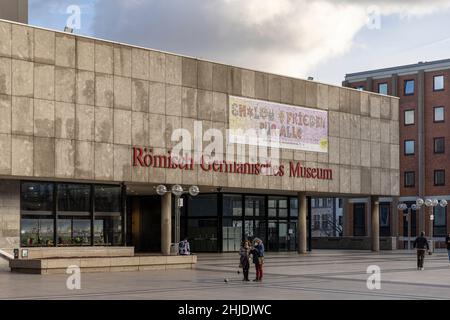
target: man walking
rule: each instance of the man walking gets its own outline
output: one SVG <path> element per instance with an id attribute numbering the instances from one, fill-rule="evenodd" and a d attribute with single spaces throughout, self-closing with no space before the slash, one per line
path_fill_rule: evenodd
<path id="1" fill-rule="evenodd" d="M 425 232 L 422 231 L 419 237 L 416 238 L 413 245 L 417 250 L 417 266 L 418 270 L 424 270 L 424 265 L 425 253 L 430 250 L 429 247 L 428 241 L 425 237 Z"/>
<path id="2" fill-rule="evenodd" d="M 446 238 L 447 252 L 448 250 L 449 263 L 450 265 L 450 233 L 449 233 Z"/>

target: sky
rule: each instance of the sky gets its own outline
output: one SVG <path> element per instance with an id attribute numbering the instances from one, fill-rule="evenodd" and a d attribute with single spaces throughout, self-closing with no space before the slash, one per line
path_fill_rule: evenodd
<path id="1" fill-rule="evenodd" d="M 355 72 L 433 60 L 450 58 L 450 0 L 222 0 L 29 0 L 29 24 L 62 31 L 67 24 L 75 27 L 74 33 L 196 57 L 246 68 L 301 78 L 313 77 L 316 81 L 339 85 L 344 80 L 345 74 Z M 75 4 L 79 9 L 79 26 L 72 11 L 68 12 Z"/>

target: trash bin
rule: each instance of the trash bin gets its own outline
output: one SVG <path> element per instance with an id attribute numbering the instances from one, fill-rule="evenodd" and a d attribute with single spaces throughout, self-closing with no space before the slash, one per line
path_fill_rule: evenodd
<path id="1" fill-rule="evenodd" d="M 178 244 L 176 243 L 172 243 L 170 249 L 170 255 L 175 256 L 179 254 Z"/>

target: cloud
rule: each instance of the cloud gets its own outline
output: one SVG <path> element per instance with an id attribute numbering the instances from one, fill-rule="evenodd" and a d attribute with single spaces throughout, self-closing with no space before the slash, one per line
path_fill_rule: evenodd
<path id="1" fill-rule="evenodd" d="M 450 1 L 438 0 L 380 0 L 376 1 L 362 0 L 216 0 L 97 0 L 95 6 L 96 17 L 92 27 L 93 33 L 99 37 L 202 58 L 249 68 L 299 77 L 306 77 L 309 70 L 328 60 L 346 53 L 353 47 L 355 36 L 371 21 L 377 23 L 379 14 L 383 28 L 383 17 L 397 14 L 402 20 L 419 17 L 450 8 Z"/>

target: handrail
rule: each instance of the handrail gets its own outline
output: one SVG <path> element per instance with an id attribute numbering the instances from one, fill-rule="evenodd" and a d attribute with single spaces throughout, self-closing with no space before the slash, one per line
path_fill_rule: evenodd
<path id="1" fill-rule="evenodd" d="M 10 260 L 14 260 L 14 256 L 2 250 L 0 250 L 0 258 L 2 258 L 8 261 L 9 262 Z"/>

